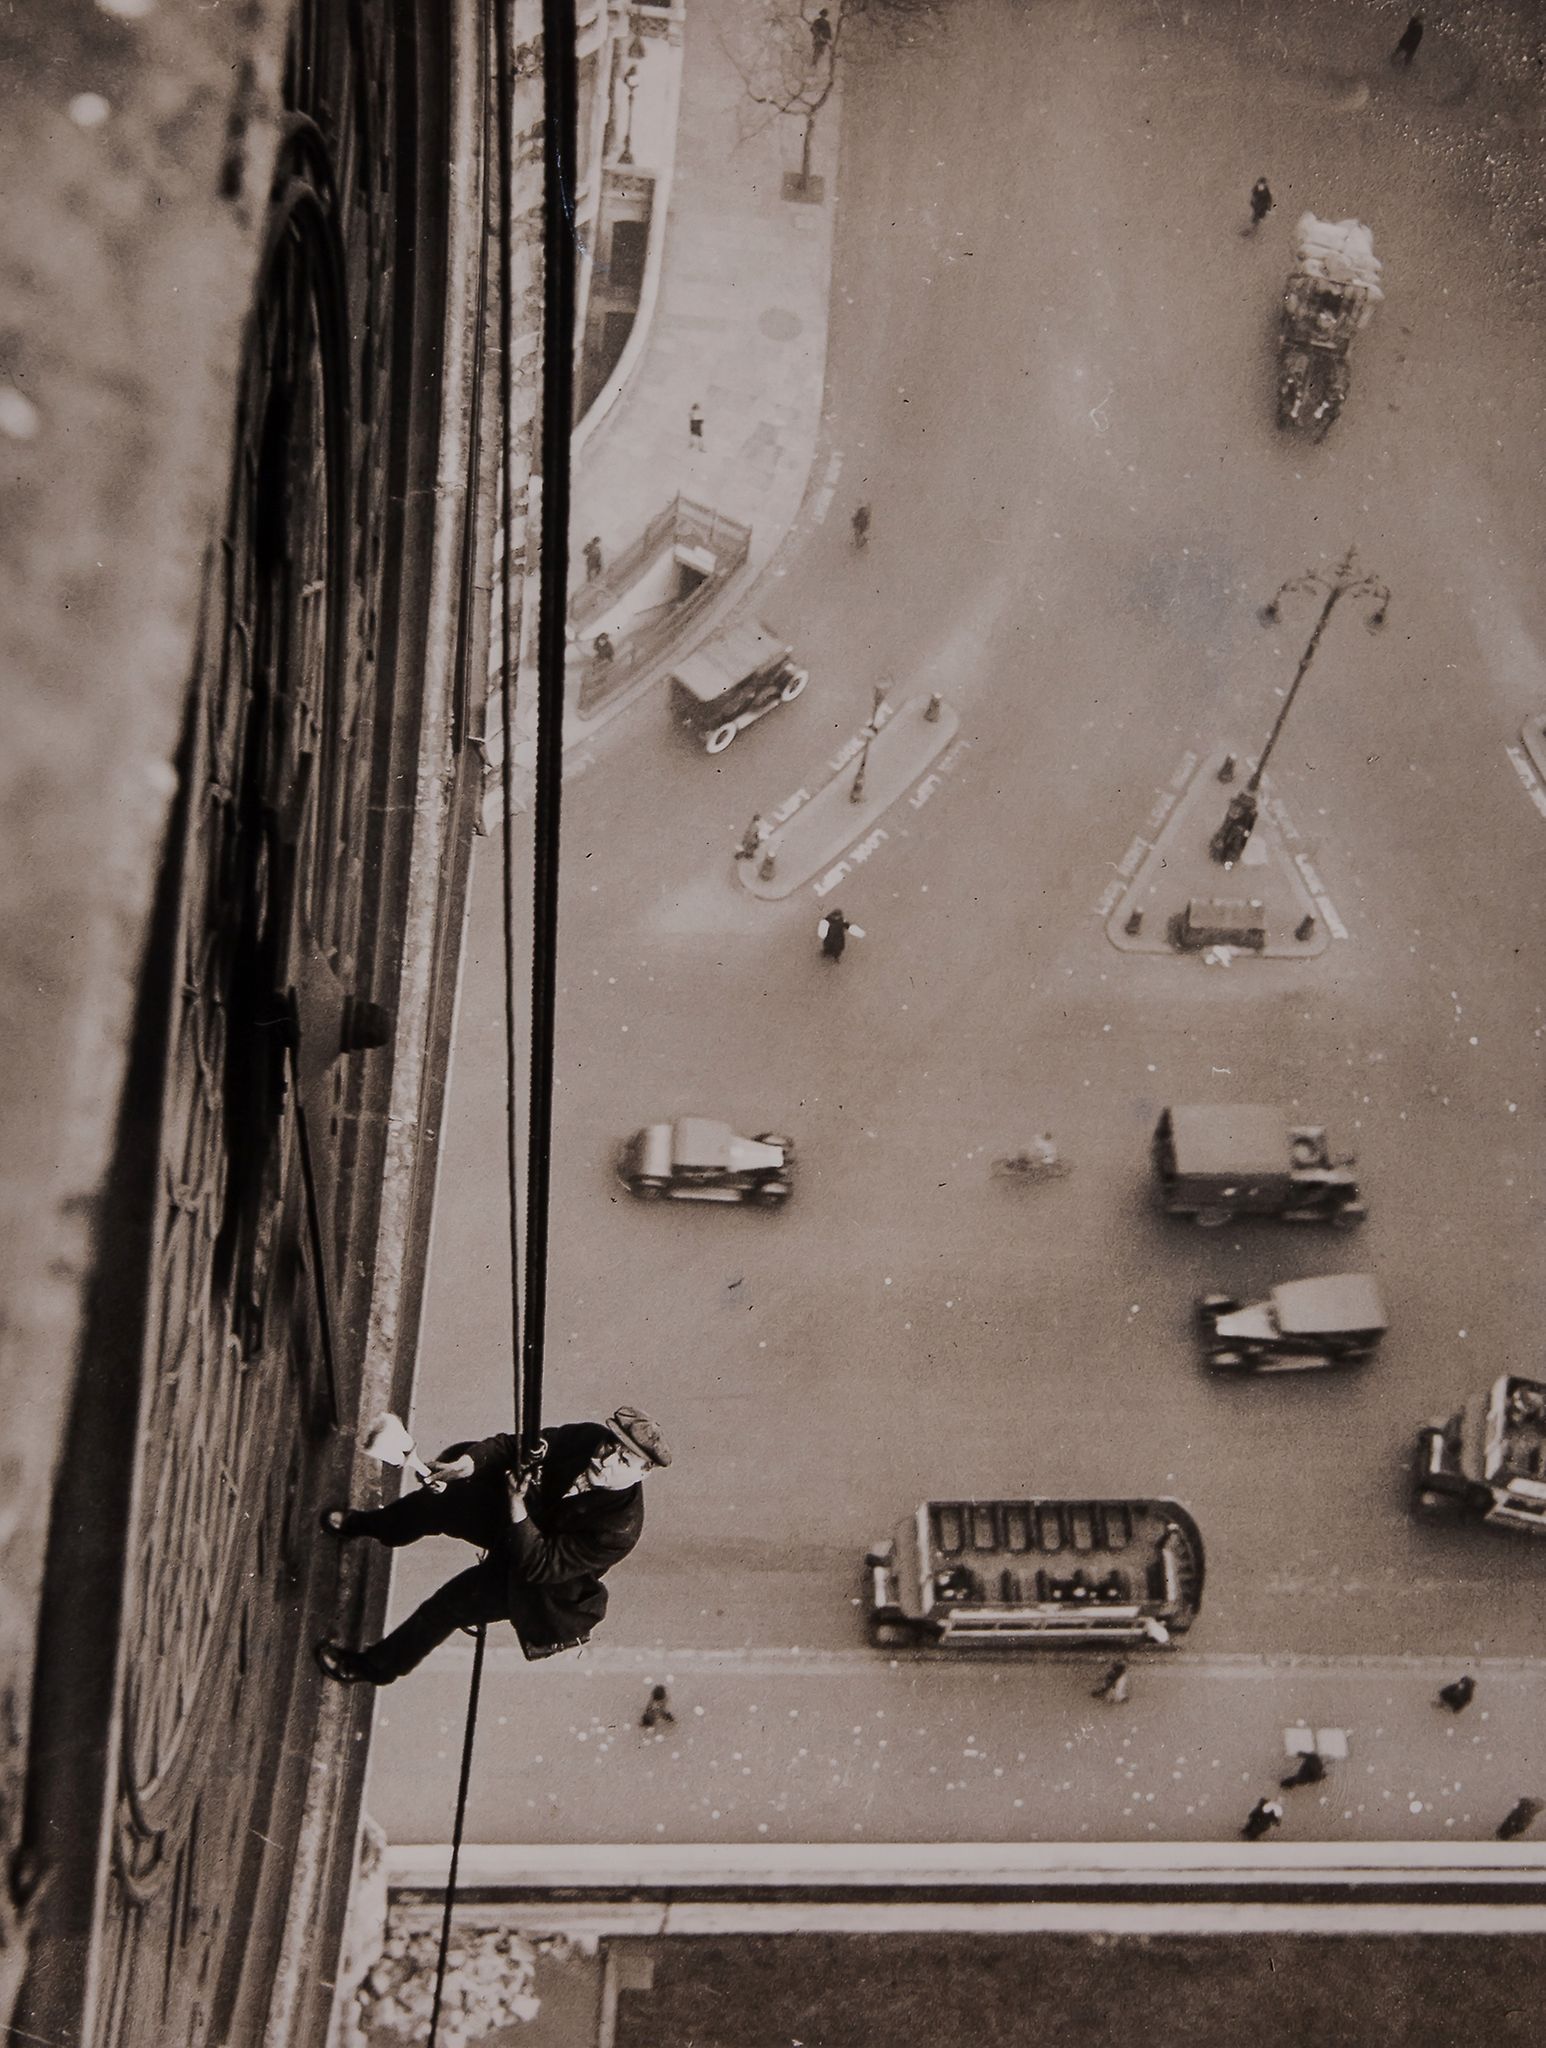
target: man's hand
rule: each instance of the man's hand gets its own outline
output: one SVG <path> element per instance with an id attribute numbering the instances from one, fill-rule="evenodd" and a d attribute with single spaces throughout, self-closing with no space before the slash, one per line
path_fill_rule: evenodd
<path id="1" fill-rule="evenodd" d="M 524 1478 L 507 1469 L 504 1475 L 511 1523 L 518 1524 L 528 1519 L 524 1503 L 527 1490 L 534 1474 L 528 1473 Z"/>
<path id="2" fill-rule="evenodd" d="M 453 1459 L 432 1461 L 428 1467 L 427 1484 L 442 1485 L 449 1481 L 473 1477 L 475 1469 L 474 1460 L 470 1454 L 465 1453 Z"/>

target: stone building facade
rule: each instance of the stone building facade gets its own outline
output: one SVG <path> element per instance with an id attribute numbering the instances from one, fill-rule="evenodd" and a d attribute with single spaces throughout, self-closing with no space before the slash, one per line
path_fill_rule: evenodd
<path id="1" fill-rule="evenodd" d="M 9 78 L 0 266 L 10 315 L 0 368 L 6 701 L 0 1153 L 4 1158 L 0 1659 L 0 2009 L 30 2036 L 91 2044 L 313 2042 L 324 2038 L 356 1847 L 370 1708 L 315 1673 L 310 1641 L 380 1619 L 385 1572 L 314 1541 L 318 1507 L 352 1485 L 359 1422 L 410 1392 L 475 808 L 495 562 L 502 346 L 510 344 L 512 532 L 523 546 L 540 377 L 542 11 L 535 0 L 266 0 L 215 10 L 183 0 L 25 0 L 0 26 Z M 511 161 L 495 147 L 499 79 L 510 80 Z"/>

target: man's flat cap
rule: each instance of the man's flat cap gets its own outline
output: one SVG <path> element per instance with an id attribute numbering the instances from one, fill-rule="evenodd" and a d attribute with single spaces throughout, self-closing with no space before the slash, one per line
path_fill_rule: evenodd
<path id="1" fill-rule="evenodd" d="M 667 1467 L 672 1461 L 671 1450 L 657 1426 L 637 1408 L 623 1404 L 606 1420 L 606 1427 L 624 1443 L 646 1456 L 655 1467 Z"/>

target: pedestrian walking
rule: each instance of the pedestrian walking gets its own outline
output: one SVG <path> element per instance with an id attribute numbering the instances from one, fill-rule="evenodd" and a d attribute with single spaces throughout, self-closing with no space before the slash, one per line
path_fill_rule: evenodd
<path id="1" fill-rule="evenodd" d="M 1409 20 L 1391 55 L 1390 62 L 1403 68 L 1409 68 L 1423 38 L 1424 26 L 1422 13 L 1419 9 Z"/>
<path id="2" fill-rule="evenodd" d="M 601 577 L 603 570 L 603 552 L 600 537 L 593 535 L 584 545 L 583 552 L 587 581 L 595 581 Z"/>
<path id="3" fill-rule="evenodd" d="M 432 1535 L 453 1536 L 487 1553 L 483 1561 L 449 1580 L 383 1639 L 356 1651 L 330 1639 L 315 1644 L 315 1658 L 325 1675 L 341 1683 L 389 1684 L 404 1676 L 460 1628 L 509 1620 L 529 1660 L 584 1644 L 606 1613 L 607 1593 L 601 1577 L 635 1547 L 643 1527 L 642 1479 L 653 1469 L 670 1465 L 672 1454 L 656 1425 L 634 1407 L 621 1406 L 603 1423 L 561 1424 L 546 1430 L 537 1459 L 521 1460 L 516 1438 L 506 1433 L 450 1446 L 428 1469 L 431 1483 L 373 1511 L 333 1505 L 322 1512 L 321 1527 L 341 1542 L 368 1536 L 393 1549 Z"/>
<path id="4" fill-rule="evenodd" d="M 1258 177 L 1252 187 L 1249 196 L 1250 224 L 1242 233 L 1253 234 L 1276 204 L 1266 177 Z"/>
<path id="5" fill-rule="evenodd" d="M 1325 1763 L 1318 1751 L 1312 1749 L 1302 1754 L 1295 1771 L 1280 1780 L 1282 1789 L 1290 1789 L 1298 1786 L 1318 1784 L 1326 1778 Z"/>
<path id="6" fill-rule="evenodd" d="M 851 522 L 854 544 L 861 548 L 867 543 L 871 522 L 871 508 L 867 502 L 858 505 L 852 515 Z"/>
<path id="7" fill-rule="evenodd" d="M 817 929 L 823 956 L 834 961 L 841 960 L 849 936 L 862 940 L 866 935 L 863 929 L 846 918 L 840 909 L 834 908 L 819 921 Z"/>
<path id="8" fill-rule="evenodd" d="M 1475 1694 L 1475 1680 L 1470 1674 L 1464 1674 L 1455 1681 L 1440 1688 L 1437 1697 L 1437 1702 L 1457 1714 L 1468 1706 Z"/>
<path id="9" fill-rule="evenodd" d="M 691 441 L 702 444 L 704 436 L 704 414 L 698 402 L 694 401 L 690 408 L 688 419 L 689 433 Z"/>
<path id="10" fill-rule="evenodd" d="M 810 24 L 812 43 L 812 65 L 819 63 L 823 52 L 831 52 L 834 39 L 834 34 L 827 7 L 822 7 Z"/>
<path id="11" fill-rule="evenodd" d="M 676 1717 L 670 1707 L 667 1687 L 663 1683 L 652 1686 L 648 1700 L 640 1718 L 640 1727 L 646 1730 L 652 1730 L 658 1727 L 674 1726 Z"/>
<path id="12" fill-rule="evenodd" d="M 760 813 L 754 813 L 737 849 L 737 859 L 756 859 L 764 844 L 771 835 L 771 828 Z"/>
<path id="13" fill-rule="evenodd" d="M 615 646 L 609 634 L 603 630 L 594 637 L 593 650 L 596 660 L 603 665 L 609 665 L 615 658 Z"/>
<path id="14" fill-rule="evenodd" d="M 1123 1704 L 1128 1700 L 1130 1687 L 1127 1661 L 1118 1659 L 1109 1666 L 1099 1686 L 1092 1691 L 1091 1697 L 1112 1704 Z"/>
<path id="15" fill-rule="evenodd" d="M 1515 1839 L 1524 1833 L 1533 1823 L 1543 1809 L 1543 1801 L 1529 1796 L 1519 1798 L 1495 1830 L 1496 1839 L 1508 1841 Z"/>
<path id="16" fill-rule="evenodd" d="M 1260 1840 L 1269 1832 L 1283 1822 L 1284 1809 L 1281 1802 L 1263 1796 L 1253 1806 L 1240 1832 L 1243 1838 L 1252 1841 Z"/>

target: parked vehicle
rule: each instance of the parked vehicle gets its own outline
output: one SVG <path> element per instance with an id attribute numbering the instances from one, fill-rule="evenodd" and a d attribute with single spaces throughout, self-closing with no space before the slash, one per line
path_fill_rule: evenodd
<path id="1" fill-rule="evenodd" d="M 743 621 L 683 659 L 669 678 L 669 694 L 674 715 L 714 755 L 730 747 L 739 732 L 805 691 L 809 672 L 795 663 L 791 649 L 764 626 Z"/>
<path id="2" fill-rule="evenodd" d="M 794 1148 L 790 1139 L 769 1132 L 750 1139 L 739 1136 L 724 1122 L 698 1117 L 685 1117 L 674 1122 L 646 1125 L 621 1145 L 616 1162 L 617 1177 L 640 1200 L 670 1199 L 723 1202 L 751 1202 L 770 1207 L 782 1205 L 792 1192 Z"/>
<path id="3" fill-rule="evenodd" d="M 1546 1383 L 1505 1373 L 1496 1379 L 1487 1395 L 1478 1397 L 1445 1420 L 1423 1426 L 1417 1432 L 1413 1470 L 1412 1508 L 1422 1514 L 1446 1514 L 1546 1535 Z"/>
<path id="4" fill-rule="evenodd" d="M 1208 1364 L 1215 1369 L 1260 1372 L 1300 1371 L 1352 1364 L 1370 1357 L 1389 1325 L 1374 1279 L 1361 1273 L 1287 1281 L 1272 1288 L 1265 1299 L 1246 1304 L 1221 1292 L 1200 1297 L 1197 1317 L 1205 1332 Z"/>
<path id="5" fill-rule="evenodd" d="M 893 1539 L 866 1553 L 866 1606 L 870 1637 L 880 1646 L 1035 1647 L 1073 1643 L 1165 1646 L 1191 1625 L 1200 1604 L 1204 1571 L 1202 1537 L 1189 1513 L 1168 1499 L 926 1501 L 901 1523 Z"/>
<path id="6" fill-rule="evenodd" d="M 1277 426 L 1301 428 L 1315 441 L 1323 439 L 1342 408 L 1349 387 L 1348 351 L 1354 335 L 1366 324 L 1383 294 L 1379 282 L 1382 265 L 1374 255 L 1370 230 L 1356 219 L 1329 223 L 1307 212 L 1295 227 L 1294 266 L 1286 287 L 1280 327 Z"/>
<path id="7" fill-rule="evenodd" d="M 1283 1111 L 1268 1106 L 1235 1104 L 1166 1107 L 1158 1121 L 1151 1146 L 1162 1206 L 1171 1215 L 1189 1216 L 1203 1227 L 1219 1227 L 1239 1216 L 1334 1224 L 1349 1228 L 1368 1213 L 1352 1171 L 1353 1156 L 1332 1157 L 1324 1126 L 1291 1125 Z"/>

